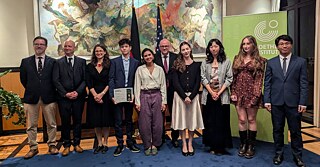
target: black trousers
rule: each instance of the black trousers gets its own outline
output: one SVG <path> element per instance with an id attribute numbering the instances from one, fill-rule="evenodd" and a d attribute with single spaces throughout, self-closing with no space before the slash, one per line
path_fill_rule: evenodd
<path id="1" fill-rule="evenodd" d="M 66 147 L 70 147 L 71 145 L 70 132 L 72 127 L 71 122 L 71 118 L 72 116 L 73 128 L 73 145 L 75 146 L 80 144 L 81 136 L 81 127 L 82 115 L 84 107 L 84 102 L 85 102 L 84 98 L 81 98 L 74 100 L 65 99 L 65 98 L 58 101 L 59 111 L 61 119 L 62 125 L 62 130 L 61 134 L 63 141 L 63 146 Z"/>
<path id="2" fill-rule="evenodd" d="M 118 145 L 123 145 L 124 142 L 123 139 L 122 123 L 123 113 L 125 114 L 125 118 L 124 122 L 126 127 L 127 143 L 127 145 L 133 144 L 134 142 L 132 137 L 133 129 L 133 123 L 132 119 L 133 111 L 133 103 L 119 103 L 114 106 L 114 107 L 115 129 L 115 134 L 117 141 Z"/>
<path id="3" fill-rule="evenodd" d="M 291 142 L 291 146 L 292 152 L 294 156 L 302 156 L 302 152 L 303 146 L 301 132 L 301 122 L 302 114 L 298 112 L 298 107 L 290 107 L 285 104 L 280 106 L 272 105 L 272 109 L 271 111 L 272 117 L 273 131 L 273 135 L 275 147 L 275 153 L 278 154 L 283 154 L 284 140 L 284 133 L 285 119 L 287 119 L 288 126 L 290 131 Z"/>

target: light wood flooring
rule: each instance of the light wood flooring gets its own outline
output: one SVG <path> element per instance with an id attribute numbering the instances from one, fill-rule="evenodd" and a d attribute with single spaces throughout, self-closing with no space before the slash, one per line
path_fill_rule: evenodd
<path id="1" fill-rule="evenodd" d="M 20 157 L 25 155 L 29 151 L 29 147 L 27 143 L 27 136 L 24 132 L 23 134 L 19 134 L 0 136 L 0 161 L 11 157 Z M 320 155 L 320 128 L 315 127 L 312 125 L 306 123 L 302 123 L 302 133 L 304 148 L 317 154 Z M 93 130 L 89 129 L 84 129 L 82 133 L 81 147 L 86 150 L 93 148 L 94 142 L 94 137 L 93 139 L 94 134 Z M 48 149 L 47 144 L 43 142 L 43 134 L 38 132 L 37 140 L 39 143 L 38 148 L 39 146 L 39 154 L 48 154 Z M 116 138 L 112 135 L 108 140 L 108 147 L 117 146 Z M 57 145 L 58 148 L 60 148 L 60 153 L 63 149 L 63 146 L 61 146 L 61 141 Z M 142 142 L 138 135 L 137 140 L 138 145 Z M 60 139 L 60 132 L 57 132 L 57 139 Z M 167 135 L 171 136 L 170 135 L 170 131 L 167 131 Z M 199 136 L 195 133 L 195 137 Z M 290 141 L 290 136 L 289 139 Z"/>

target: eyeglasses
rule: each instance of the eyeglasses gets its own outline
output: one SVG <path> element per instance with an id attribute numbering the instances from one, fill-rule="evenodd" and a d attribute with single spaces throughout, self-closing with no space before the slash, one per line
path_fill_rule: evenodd
<path id="1" fill-rule="evenodd" d="M 32 45 L 37 46 L 46 46 L 46 44 L 33 43 L 35 44 Z"/>
<path id="2" fill-rule="evenodd" d="M 292 44 L 289 42 L 281 42 L 277 45 L 284 46 L 282 45 L 286 45 L 287 46 Z"/>
<path id="3" fill-rule="evenodd" d="M 170 46 L 168 45 L 163 45 L 159 47 L 163 48 L 168 48 Z"/>

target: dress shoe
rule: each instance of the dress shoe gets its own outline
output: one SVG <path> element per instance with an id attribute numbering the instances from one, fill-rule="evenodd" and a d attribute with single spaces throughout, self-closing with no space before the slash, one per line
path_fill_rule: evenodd
<path id="1" fill-rule="evenodd" d="M 24 157 L 24 159 L 29 159 L 33 157 L 34 156 L 39 153 L 38 149 L 31 149 Z"/>
<path id="2" fill-rule="evenodd" d="M 281 154 L 276 154 L 273 159 L 273 164 L 278 165 L 280 165 L 282 163 L 283 159 L 283 155 Z"/>
<path id="3" fill-rule="evenodd" d="M 74 150 L 79 153 L 82 153 L 83 151 L 83 150 L 79 145 L 75 145 L 77 146 L 74 146 Z"/>
<path id="4" fill-rule="evenodd" d="M 188 156 L 194 156 L 195 152 L 194 149 L 192 152 L 188 152 Z"/>
<path id="5" fill-rule="evenodd" d="M 65 156 L 69 155 L 70 151 L 70 147 L 65 147 L 62 153 L 62 156 Z"/>
<path id="6" fill-rule="evenodd" d="M 171 142 L 173 146 L 173 147 L 178 148 L 179 146 L 179 142 L 176 140 L 175 140 L 171 141 Z"/>
<path id="7" fill-rule="evenodd" d="M 101 153 L 104 148 L 104 146 L 97 146 L 94 150 L 93 154 L 94 152 L 94 154 L 98 154 L 100 151 Z"/>
<path id="8" fill-rule="evenodd" d="M 306 166 L 303 161 L 302 158 L 298 157 L 293 159 L 297 167 L 306 167 Z"/>
<path id="9" fill-rule="evenodd" d="M 54 145 L 50 145 L 49 147 L 49 151 L 48 151 L 51 155 L 55 155 L 59 153 L 59 152 L 56 146 Z"/>
<path id="10" fill-rule="evenodd" d="M 118 145 L 116 149 L 115 150 L 113 155 L 116 157 L 121 155 L 122 151 L 124 150 L 124 146 L 122 145 Z"/>
<path id="11" fill-rule="evenodd" d="M 132 152 L 136 153 L 140 152 L 140 149 L 136 146 L 134 145 L 136 144 L 129 144 L 131 145 L 127 145 L 127 148 Z"/>
<path id="12" fill-rule="evenodd" d="M 184 152 L 181 150 L 183 156 L 188 156 L 189 154 L 189 152 Z"/>
<path id="13" fill-rule="evenodd" d="M 105 154 L 108 150 L 108 146 L 103 146 L 103 149 L 101 151 L 102 154 Z"/>

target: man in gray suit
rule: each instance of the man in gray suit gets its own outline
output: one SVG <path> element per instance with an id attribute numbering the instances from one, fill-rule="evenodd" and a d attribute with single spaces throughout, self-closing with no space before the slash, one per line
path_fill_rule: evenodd
<path id="1" fill-rule="evenodd" d="M 307 100 L 308 96 L 307 65 L 306 60 L 291 53 L 293 41 L 291 37 L 287 35 L 281 35 L 274 41 L 280 53 L 279 55 L 269 60 L 268 60 L 265 74 L 264 89 L 264 104 L 267 110 L 271 112 L 273 128 L 273 135 L 275 147 L 275 155 L 272 162 L 276 165 L 282 164 L 283 158 L 284 134 L 283 136 L 285 121 L 286 117 L 290 132 L 292 153 L 294 161 L 297 166 L 301 167 L 305 166 L 302 160 L 302 152 L 303 146 L 301 132 L 301 121 L 302 113 L 306 111 Z"/>
<path id="2" fill-rule="evenodd" d="M 56 141 L 56 128 L 57 130 L 55 114 L 56 108 L 55 90 L 52 79 L 53 67 L 55 63 L 54 59 L 46 55 L 45 53 L 47 46 L 47 39 L 43 37 L 39 36 L 33 39 L 33 45 L 35 54 L 29 57 L 23 59 L 20 66 L 20 80 L 25 89 L 24 98 L 23 97 L 24 106 L 27 116 L 27 130 L 28 138 L 30 146 L 30 151 L 23 157 L 28 160 L 38 153 L 38 144 L 36 140 L 37 136 L 37 130 L 39 114 L 39 109 L 41 105 L 43 115 L 44 115 L 46 125 L 47 125 L 49 153 L 52 154 L 58 154 L 58 150 L 55 145 Z"/>
<path id="3" fill-rule="evenodd" d="M 81 133 L 81 124 L 82 116 L 86 94 L 85 86 L 85 72 L 86 62 L 85 60 L 74 55 L 75 47 L 75 42 L 70 40 L 64 43 L 64 48 L 65 56 L 57 60 L 57 61 L 54 67 L 54 71 L 53 78 L 55 86 L 58 92 L 58 102 L 60 117 L 61 117 L 62 127 L 61 138 L 62 136 L 64 149 L 61 156 L 67 156 L 70 151 L 71 141 L 70 137 L 71 125 L 71 116 L 73 121 L 73 146 L 75 151 L 79 153 L 83 153 L 83 149 L 80 147 Z"/>

